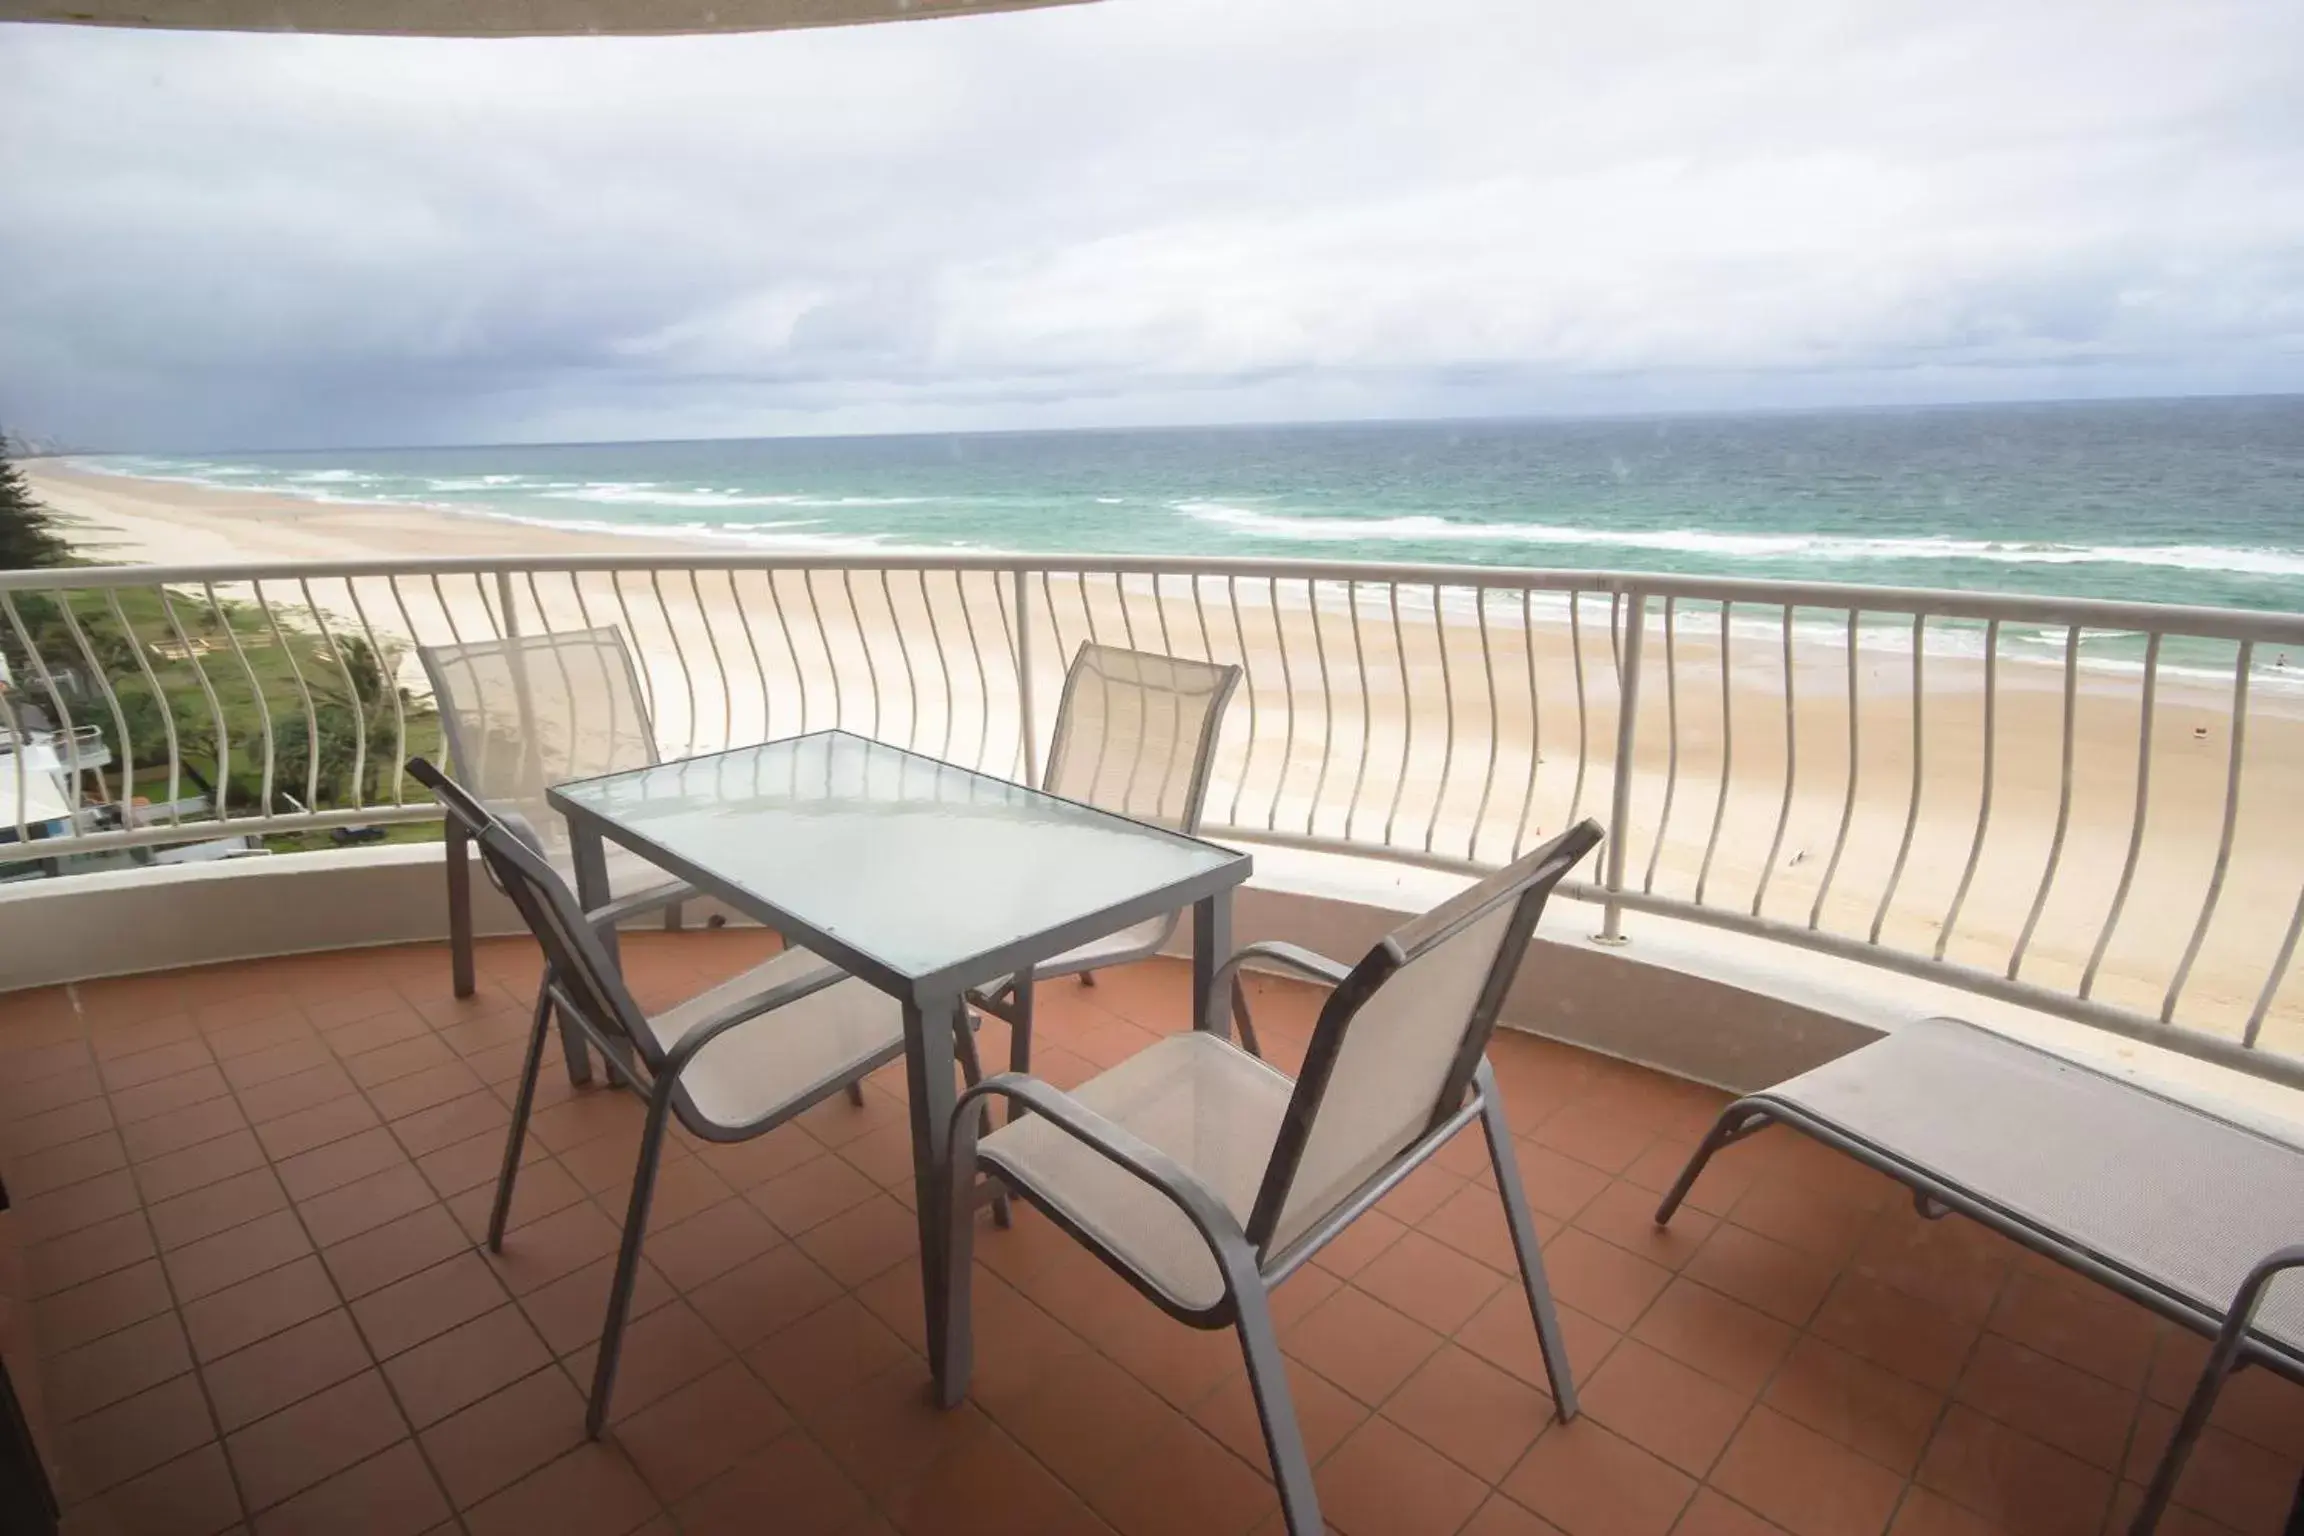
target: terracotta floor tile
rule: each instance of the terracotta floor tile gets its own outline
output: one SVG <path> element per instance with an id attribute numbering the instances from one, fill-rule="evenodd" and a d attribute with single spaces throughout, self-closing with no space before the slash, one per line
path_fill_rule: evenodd
<path id="1" fill-rule="evenodd" d="M 1853 1271 L 1928 1302 L 1964 1320 L 1980 1322 L 1989 1315 L 2014 1265 L 2013 1248 L 1956 1215 L 1936 1222 L 1920 1218 L 1907 1207 L 1891 1208 L 1876 1224 L 1854 1257 Z"/>
<path id="2" fill-rule="evenodd" d="M 590 1202 L 579 1201 L 508 1232 L 502 1252 L 483 1255 L 514 1295 L 527 1293 L 615 1250 L 618 1238 L 615 1224 Z M 514 1208 L 518 1212 L 522 1185 L 545 1186 L 549 1181 L 530 1170 L 515 1187 Z"/>
<path id="3" fill-rule="evenodd" d="M 788 1406 L 804 1418 L 817 1418 L 847 1390 L 919 1356 L 852 1296 L 842 1296 L 761 1340 L 744 1353 L 745 1362 Z"/>
<path id="4" fill-rule="evenodd" d="M 558 1536 L 624 1536 L 658 1513 L 659 1506 L 626 1458 L 603 1445 L 584 1445 L 537 1471 L 467 1512 L 466 1527 L 475 1536 L 523 1536 L 546 1530 Z"/>
<path id="5" fill-rule="evenodd" d="M 648 1236 L 644 1251 L 664 1276 L 678 1289 L 692 1289 L 766 1252 L 783 1241 L 771 1224 L 744 1200 L 730 1197 Z"/>
<path id="6" fill-rule="evenodd" d="M 1421 1219 L 1416 1230 L 1506 1276 L 1517 1276 L 1519 1264 L 1499 1197 L 1494 1188 L 1459 1180 L 1455 1191 Z M 1532 1211 L 1532 1221 L 1541 1243 L 1558 1234 L 1563 1224 L 1560 1219 L 1539 1211 Z"/>
<path id="7" fill-rule="evenodd" d="M 1320 1466 L 1317 1480 L 1324 1517 L 1356 1536 L 1413 1536 L 1456 1530 L 1490 1496 L 1487 1484 L 1380 1416 L 1364 1423 Z"/>
<path id="8" fill-rule="evenodd" d="M 67 1512 L 64 1530 L 74 1533 L 84 1531 L 113 1536 L 208 1536 L 240 1526 L 241 1508 L 221 1447 L 211 1443 L 121 1484 L 92 1501 Z"/>
<path id="9" fill-rule="evenodd" d="M 1710 1478 L 1715 1488 L 1770 1519 L 1794 1536 L 1876 1536 L 1886 1528 L 1904 1486 L 1901 1476 L 1762 1406 L 1753 1410 Z"/>
<path id="10" fill-rule="evenodd" d="M 307 1021 L 296 1013 L 283 1013 L 205 1030 L 203 1034 L 217 1060 L 223 1063 L 314 1033 Z"/>
<path id="11" fill-rule="evenodd" d="M 2006 1532 L 1940 1495 L 1914 1484 L 1909 1488 L 1890 1529 L 1890 1536 L 2007 1536 Z"/>
<path id="12" fill-rule="evenodd" d="M 173 1311 L 165 1311 L 53 1357 L 41 1368 L 42 1383 L 53 1411 L 64 1420 L 78 1419 L 169 1380 L 192 1368 L 192 1358 L 179 1321 Z"/>
<path id="13" fill-rule="evenodd" d="M 2047 1279 L 2018 1269 L 2000 1295 L 1987 1325 L 1991 1331 L 2131 1391 L 2142 1386 L 2149 1371 L 2159 1323 L 2141 1308 L 2097 1287 L 2072 1280 Z"/>
<path id="14" fill-rule="evenodd" d="M 1769 1385 L 1762 1401 L 1787 1417 L 1907 1476 L 1914 1470 L 1944 1405 L 1940 1395 L 1811 1336 L 1800 1337 Z"/>
<path id="15" fill-rule="evenodd" d="M 913 1212 L 885 1195 L 877 1195 L 802 1232 L 794 1241 L 821 1267 L 843 1286 L 855 1286 L 897 1263 L 917 1262 L 920 1246 L 918 1222 Z"/>
<path id="16" fill-rule="evenodd" d="M 422 1036 L 431 1028 L 416 1011 L 400 1006 L 380 1010 L 361 1019 L 325 1027 L 325 1040 L 340 1057 L 353 1058 L 396 1042 Z"/>
<path id="17" fill-rule="evenodd" d="M 286 1208 L 289 1201 L 272 1169 L 257 1168 L 148 1207 L 152 1227 L 162 1249 L 173 1249 Z"/>
<path id="18" fill-rule="evenodd" d="M 1442 1341 L 1441 1335 L 1347 1285 L 1283 1333 L 1283 1347 L 1289 1354 L 1366 1404 L 1382 1403 L 1432 1355 Z"/>
<path id="19" fill-rule="evenodd" d="M 1311 1262 L 1332 1274 L 1347 1279 L 1356 1275 L 1400 1238 L 1408 1229 L 1404 1223 L 1381 1211 L 1372 1211 L 1355 1220 L 1313 1256 Z"/>
<path id="20" fill-rule="evenodd" d="M 205 1365 L 203 1375 L 221 1429 L 228 1434 L 317 1392 L 366 1371 L 372 1362 L 346 1311 L 335 1309 Z"/>
<path id="21" fill-rule="evenodd" d="M 1115 1365 L 1094 1354 L 1085 1354 L 1048 1373 L 1033 1389 L 985 1409 L 996 1423 L 1073 1487 L 1091 1491 L 1124 1460 L 1175 1427 L 1180 1412 Z"/>
<path id="22" fill-rule="evenodd" d="M 737 1191 L 744 1192 L 823 1155 L 826 1149 L 797 1124 L 788 1124 L 773 1132 L 742 1143 L 704 1146 L 696 1154 Z"/>
<path id="23" fill-rule="evenodd" d="M 504 1135 L 510 1122 L 507 1104 L 488 1091 L 477 1091 L 407 1115 L 391 1123 L 392 1132 L 410 1156 L 418 1158 L 480 1134 Z"/>
<path id="24" fill-rule="evenodd" d="M 211 1063 L 213 1058 L 205 1043 L 195 1037 L 106 1059 L 101 1062 L 100 1070 L 109 1090 L 116 1091 L 164 1078 Z M 98 1055 L 105 1056 L 104 1047 L 99 1044 Z"/>
<path id="25" fill-rule="evenodd" d="M 256 1132 L 269 1157 L 278 1162 L 374 1127 L 380 1119 L 365 1099 L 354 1093 L 261 1123 Z"/>
<path id="26" fill-rule="evenodd" d="M 2212 1422 L 2194 1447 L 2177 1482 L 2176 1502 L 2208 1515 L 2234 1530 L 2285 1534 L 2285 1523 L 2298 1489 L 2304 1486 L 2304 1468 L 2295 1457 L 2277 1454 L 2218 1429 Z M 2165 1449 L 2175 1418 L 2174 1412 L 2148 1403 L 2140 1414 L 2127 1462 L 2127 1478 L 2140 1483 L 2151 1476 Z"/>
<path id="27" fill-rule="evenodd" d="M 1689 1474 L 1702 1478 L 1742 1423 L 1752 1399 L 1633 1339 L 1620 1344 L 1582 1387 L 1582 1408 L 1595 1420 Z"/>
<path id="28" fill-rule="evenodd" d="M 759 1531 L 762 1509 L 775 1509 L 779 1536 L 829 1536 L 852 1530 L 869 1509 L 866 1500 L 822 1451 L 807 1437 L 788 1433 L 681 1502 L 676 1511 L 679 1528 L 689 1536 L 752 1536 Z"/>
<path id="29" fill-rule="evenodd" d="M 214 1438 L 214 1429 L 196 1377 L 184 1374 L 71 1423 L 60 1435 L 61 1491 L 67 1501 L 92 1496 L 170 1461 Z"/>
<path id="30" fill-rule="evenodd" d="M 1102 1525 L 1072 1493 L 998 1431 L 977 1421 L 970 1438 L 945 1450 L 915 1478 L 895 1489 L 881 1502 L 892 1524 L 909 1536 L 1056 1536 L 1102 1529 Z"/>
<path id="31" fill-rule="evenodd" d="M 656 1495 L 667 1503 L 686 1497 L 767 1444 L 791 1424 L 790 1417 L 767 1388 L 738 1361 L 729 1361 L 620 1419 L 613 1436 Z"/>
<path id="32" fill-rule="evenodd" d="M 309 1087 L 301 1091 L 301 1102 L 284 1102 L 258 1090 L 274 1088 L 321 1070 L 342 1078 L 323 1042 L 308 1029 L 286 1029 L 279 1040 L 269 1046 L 237 1054 L 223 1063 L 223 1071 L 236 1090 L 256 1095 L 264 1119 L 293 1108 L 306 1107 L 336 1093 L 312 1096 Z M 347 1079 L 341 1091 L 350 1089 Z"/>
<path id="33" fill-rule="evenodd" d="M 516 1177 L 506 1225 L 506 1253 L 514 1252 L 515 1235 L 549 1217 L 565 1215 L 562 1223 L 586 1220 L 571 1208 L 599 1209 L 586 1203 L 584 1189 L 552 1158 L 545 1156 L 523 1164 Z M 445 1206 L 475 1245 L 484 1240 L 497 1189 L 493 1180 L 450 1198 Z"/>
<path id="34" fill-rule="evenodd" d="M 388 1122 L 397 1121 L 485 1089 L 485 1080 L 464 1062 L 451 1057 L 432 1067 L 365 1088 L 371 1103 Z"/>
<path id="35" fill-rule="evenodd" d="M 240 1086 L 240 1102 L 251 1122 L 260 1125 L 356 1095 L 356 1084 L 316 1041 L 296 1049 L 311 1062 L 299 1070 L 258 1084 Z"/>
<path id="36" fill-rule="evenodd" d="M 197 1357 L 204 1361 L 216 1359 L 336 1307 L 339 1300 L 322 1264 L 315 1258 L 302 1258 L 183 1306 L 184 1325 Z"/>
<path id="37" fill-rule="evenodd" d="M 508 1304 L 391 1358 L 383 1370 L 411 1424 L 421 1430 L 551 1363 L 551 1354 L 517 1307 Z"/>
<path id="38" fill-rule="evenodd" d="M 1923 1458 L 1916 1481 L 1993 1522 L 2025 1536 L 2077 1536 L 2098 1531 L 2109 1502 L 2113 1478 L 2066 1454 L 2002 1425 L 1965 1406 L 1956 1404 L 1947 1411 Z"/>
<path id="39" fill-rule="evenodd" d="M 1557 1527 L 1526 1510 L 1500 1494 L 1492 1494 L 1461 1530 L 1458 1536 L 1564 1536 Z"/>
<path id="40" fill-rule="evenodd" d="M 283 1160 L 276 1166 L 283 1185 L 293 1200 L 305 1201 L 404 1164 L 407 1159 L 388 1129 L 379 1126 Z"/>
<path id="41" fill-rule="evenodd" d="M 123 1167 L 58 1189 L 36 1198 L 14 1201 L 11 1213 L 20 1241 L 29 1244 L 60 1236 L 137 1209 L 141 1200 L 133 1173 Z"/>
<path id="42" fill-rule="evenodd" d="M 1553 1419 L 1554 1409 L 1550 1396 L 1453 1343 L 1440 1349 L 1384 1403 L 1381 1412 L 1387 1418 L 1486 1481 L 1495 1482 L 1506 1475 Z"/>
<path id="43" fill-rule="evenodd" d="M 451 1515 L 449 1507 L 413 1442 L 403 1441 L 274 1507 L 255 1520 L 256 1536 L 418 1536 Z"/>
<path id="44" fill-rule="evenodd" d="M 610 1409 L 610 1423 L 630 1418 L 655 1402 L 734 1359 L 733 1352 L 684 1301 L 677 1300 L 628 1321 Z M 597 1366 L 597 1344 L 590 1344 L 567 1356 L 567 1372 L 589 1395 Z"/>
<path id="45" fill-rule="evenodd" d="M 36 1297 L 61 1291 L 146 1260 L 157 1251 L 143 1212 L 130 1212 L 31 1247 L 23 1255 L 26 1294 Z"/>
<path id="46" fill-rule="evenodd" d="M 509 1297 L 479 1253 L 465 1252 L 351 1303 L 352 1313 L 376 1358 L 384 1360 L 499 1307 Z"/>
<path id="47" fill-rule="evenodd" d="M 1734 1204 L 1728 1218 L 1738 1226 L 1835 1265 L 1845 1263 L 1857 1250 L 1876 1220 L 1877 1210 L 1863 1202 L 1835 1198 L 1794 1179 L 1759 1179 Z"/>
<path id="48" fill-rule="evenodd" d="M 911 1481 L 954 1444 L 977 1442 L 985 1416 L 970 1403 L 946 1411 L 932 1403 L 925 1367 L 908 1361 L 865 1382 L 844 1395 L 826 1416 L 809 1426 L 809 1433 L 859 1486 L 878 1500 Z"/>
<path id="49" fill-rule="evenodd" d="M 277 1211 L 170 1251 L 163 1261 L 179 1300 L 188 1303 L 311 1253 L 311 1243 L 293 1211 Z"/>
<path id="50" fill-rule="evenodd" d="M 1610 1175 L 1622 1174 L 1657 1137 L 1653 1128 L 1621 1113 L 1615 1106 L 1599 1100 L 1579 1100 L 1542 1121 L 1530 1139 Z"/>
<path id="51" fill-rule="evenodd" d="M 457 1063 L 456 1055 L 427 1028 L 398 1041 L 359 1051 L 345 1051 L 337 1041 L 329 1042 L 342 1058 L 351 1077 L 364 1089 L 371 1089 L 428 1069 Z"/>
<path id="52" fill-rule="evenodd" d="M 1684 1267 L 1685 1276 L 1794 1326 L 1806 1323 L 1832 1286 L 1836 1273 L 1832 1263 L 1730 1223 L 1719 1226 Z"/>
<path id="53" fill-rule="evenodd" d="M 1500 1290 L 1455 1336 L 1456 1343 L 1548 1394 L 1549 1380 L 1527 1301 L 1516 1287 Z M 1570 1307 L 1556 1307 L 1571 1379 L 1587 1380 L 1623 1336 Z"/>
<path id="54" fill-rule="evenodd" d="M 156 1202 L 265 1166 L 265 1155 L 253 1132 L 239 1131 L 135 1166 L 134 1180 L 147 1201 Z M 11 1194 L 19 1193 L 12 1180 Z"/>
<path id="55" fill-rule="evenodd" d="M 874 1183 L 838 1157 L 826 1155 L 769 1179 L 746 1193 L 745 1198 L 781 1232 L 793 1236 L 849 1209 L 878 1193 Z"/>
<path id="56" fill-rule="evenodd" d="M 690 1298 L 697 1310 L 732 1348 L 744 1351 L 792 1321 L 817 1310 L 839 1293 L 841 1287 L 796 1246 L 785 1245 L 763 1254 L 692 1291 Z"/>
<path id="57" fill-rule="evenodd" d="M 1370 1415 L 1367 1406 L 1295 1362 L 1284 1361 L 1298 1430 L 1310 1458 L 1317 1464 Z M 1232 1373 L 1189 1411 L 1189 1417 L 1259 1474 L 1270 1477 L 1269 1452 L 1245 1370 Z"/>
<path id="58" fill-rule="evenodd" d="M 416 1160 L 419 1167 L 440 1197 L 447 1198 L 484 1185 L 491 1188 L 500 1175 L 506 1138 L 502 1130 L 488 1130 L 429 1152 Z M 529 1141 L 523 1145 L 523 1164 L 548 1155 L 540 1145 Z"/>
<path id="59" fill-rule="evenodd" d="M 1501 1484 L 1500 1491 L 1572 1536 L 1660 1536 L 1672 1528 L 1694 1489 L 1695 1483 L 1663 1462 L 1597 1424 L 1582 1419 L 1550 1428 Z"/>
<path id="60" fill-rule="evenodd" d="M 1544 1263 L 1555 1298 L 1620 1331 L 1631 1327 L 1671 1280 L 1671 1272 L 1579 1229 L 1569 1228 L 1559 1233 L 1544 1249 Z"/>
<path id="61" fill-rule="evenodd" d="M 404 1005 L 397 991 L 389 986 L 372 986 L 335 994 L 307 1004 L 303 1010 L 305 1018 L 317 1030 L 328 1031 L 387 1012 L 404 1009 Z"/>
<path id="62" fill-rule="evenodd" d="M 115 1121 L 111 1102 L 105 1097 L 94 1097 L 40 1113 L 15 1117 L 0 1130 L 0 1148 L 12 1156 L 27 1155 L 114 1129 Z"/>
<path id="63" fill-rule="evenodd" d="M 10 1161 L 9 1184 L 12 1198 L 33 1198 L 128 1166 L 127 1154 L 118 1133 L 106 1132 Z"/>
<path id="64" fill-rule="evenodd" d="M 1948 1390 L 1959 1375 L 1981 1328 L 1978 1323 L 1961 1319 L 1930 1303 L 1854 1271 L 1844 1272 L 1811 1324 L 1813 1335 L 1935 1390 Z"/>
<path id="65" fill-rule="evenodd" d="M 639 1100 L 632 1095 L 608 1090 L 596 1074 L 594 1086 L 534 1112 L 529 1130 L 547 1149 L 557 1153 L 601 1136 L 618 1135 L 636 1138 L 645 1112 Z"/>
<path id="66" fill-rule="evenodd" d="M 109 1096 L 113 1116 L 122 1125 L 139 1122 L 157 1115 L 222 1097 L 230 1092 L 230 1087 L 222 1071 L 214 1065 L 206 1065 L 166 1078 L 114 1093 Z"/>
<path id="67" fill-rule="evenodd" d="M 72 1349 L 171 1310 L 172 1302 L 163 1267 L 154 1259 L 40 1300 L 32 1309 L 41 1345 L 52 1354 Z"/>
<path id="68" fill-rule="evenodd" d="M 380 1375 L 372 1371 L 344 1381 L 226 1437 L 226 1447 L 248 1507 L 259 1512 L 406 1438 L 409 1433 Z"/>
<path id="69" fill-rule="evenodd" d="M 583 1398 L 557 1366 L 539 1371 L 419 1433 L 427 1457 L 452 1501 L 463 1510 L 561 1456 L 583 1440 Z"/>
<path id="70" fill-rule="evenodd" d="M 324 1247 L 348 1239 L 436 1203 L 432 1189 L 411 1163 L 403 1162 L 384 1171 L 300 1202 L 297 1210 L 313 1241 Z"/>
<path id="71" fill-rule="evenodd" d="M 1978 1341 L 1954 1396 L 1994 1418 L 2109 1471 L 2116 1471 L 2123 1460 L 2135 1407 L 2134 1394 L 1989 1332 Z"/>
<path id="72" fill-rule="evenodd" d="M 1470 1319 L 1506 1282 L 1493 1269 L 1417 1232 L 1408 1232 L 1378 1256 L 1355 1278 L 1355 1285 L 1413 1319 L 1441 1333 L 1450 1333 Z"/>
<path id="73" fill-rule="evenodd" d="M 1716 1218 L 1684 1206 L 1669 1226 L 1659 1227 L 1653 1222 L 1656 1195 L 1621 1178 L 1613 1182 L 1578 1213 L 1573 1225 L 1650 1262 L 1672 1271 L 1682 1270 L 1701 1248 L 1718 1223 Z"/>
<path id="74" fill-rule="evenodd" d="M 1278 1505 L 1271 1485 L 1197 1428 L 1187 1422 L 1142 1448 L 1140 1456 L 1121 1462 L 1096 1487 L 1080 1490 L 1091 1507 L 1125 1536 L 1234 1536 L 1270 1515 Z"/>
<path id="75" fill-rule="evenodd" d="M 349 1302 L 472 1247 L 470 1239 L 444 1208 L 434 1204 L 323 1250 L 321 1255 L 338 1287 Z"/>
<path id="76" fill-rule="evenodd" d="M 517 1299 L 517 1304 L 556 1355 L 568 1356 L 598 1339 L 604 1323 L 606 1299 L 616 1260 L 611 1255 L 598 1260 Z M 637 1319 L 672 1301 L 676 1294 L 644 1256 L 630 1301 L 628 1318 Z"/>

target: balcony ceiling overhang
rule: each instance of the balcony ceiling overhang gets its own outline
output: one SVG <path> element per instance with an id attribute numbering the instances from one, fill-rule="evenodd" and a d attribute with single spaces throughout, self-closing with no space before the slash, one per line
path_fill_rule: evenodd
<path id="1" fill-rule="evenodd" d="M 656 35 L 779 30 L 932 18 L 1077 3 L 1082 0 L 0 0 L 0 20 L 193 30 L 469 37 Z"/>

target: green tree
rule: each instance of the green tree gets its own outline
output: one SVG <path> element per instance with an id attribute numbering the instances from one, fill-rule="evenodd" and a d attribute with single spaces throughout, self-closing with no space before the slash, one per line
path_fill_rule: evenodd
<path id="1" fill-rule="evenodd" d="M 52 513 L 34 498 L 20 471 L 8 457 L 6 437 L 0 435 L 0 570 L 23 569 L 66 564 L 70 557 L 69 542 L 57 531 Z"/>

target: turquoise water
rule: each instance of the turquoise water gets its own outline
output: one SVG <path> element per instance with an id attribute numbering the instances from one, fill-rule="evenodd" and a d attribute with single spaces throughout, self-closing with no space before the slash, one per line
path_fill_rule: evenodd
<path id="1" fill-rule="evenodd" d="M 404 503 L 593 531 L 670 530 L 760 550 L 906 549 L 1165 553 L 1560 566 L 2003 590 L 2294 610 L 2304 607 L 2304 397 L 1638 419 L 1389 424 L 114 457 L 86 460 L 92 467 L 339 501 Z"/>

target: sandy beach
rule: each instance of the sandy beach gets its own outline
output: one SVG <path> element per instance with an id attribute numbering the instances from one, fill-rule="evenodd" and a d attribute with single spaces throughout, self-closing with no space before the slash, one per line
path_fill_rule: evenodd
<path id="1" fill-rule="evenodd" d="M 1917 695 L 1908 653 L 1866 643 L 1852 674 L 1847 646 L 1745 629 L 1772 615 L 1744 609 L 1723 668 L 1716 606 L 1675 627 L 1667 679 L 1662 621 L 1652 615 L 1636 756 L 1628 876 L 1643 889 L 1863 937 L 2004 972 L 2027 927 L 2022 976 L 2068 989 L 2090 969 L 2134 842 L 2134 874 L 2092 984 L 2095 997 L 2157 1016 L 2213 880 L 2231 765 L 2230 685 L 2164 673 L 2151 737 L 2144 829 L 2135 836 L 2140 742 L 2134 677 L 2084 668 L 2072 716 L 2069 803 L 2053 879 L 2033 915 L 2057 832 L 2066 761 L 2061 667 L 2005 657 L 1996 672 L 1987 764 L 1985 668 L 1977 657 L 1931 648 Z M 996 771 L 1018 773 L 1013 695 L 995 683 L 1014 662 L 1011 588 L 988 573 L 647 572 L 649 553 L 700 549 L 672 538 L 585 534 L 415 508 L 326 503 L 113 476 L 39 460 L 24 466 L 35 493 L 66 518 L 77 547 L 106 563 L 348 560 L 380 557 L 630 555 L 635 569 L 490 580 L 318 582 L 286 599 L 409 645 L 493 632 L 507 598 L 523 630 L 617 624 L 641 657 L 659 738 L 675 754 L 839 723 Z M 1398 621 L 1366 592 L 1162 581 L 1057 575 L 1032 589 L 1035 709 L 1045 732 L 1067 656 L 1085 637 L 1248 663 L 1249 679 L 1219 753 L 1210 822 L 1371 842 L 1492 863 L 1581 814 L 1607 818 L 1617 692 L 1606 601 L 1585 601 L 1577 619 L 1492 598 L 1485 627 L 1469 603 L 1403 603 Z M 2297 900 L 2304 817 L 2304 716 L 2291 696 L 2264 691 L 2252 703 L 2229 864 L 2176 1017 L 2234 1036 L 2253 1009 Z M 2264 1024 L 2265 1044 L 2304 1044 L 2304 985 L 2291 981 Z"/>

